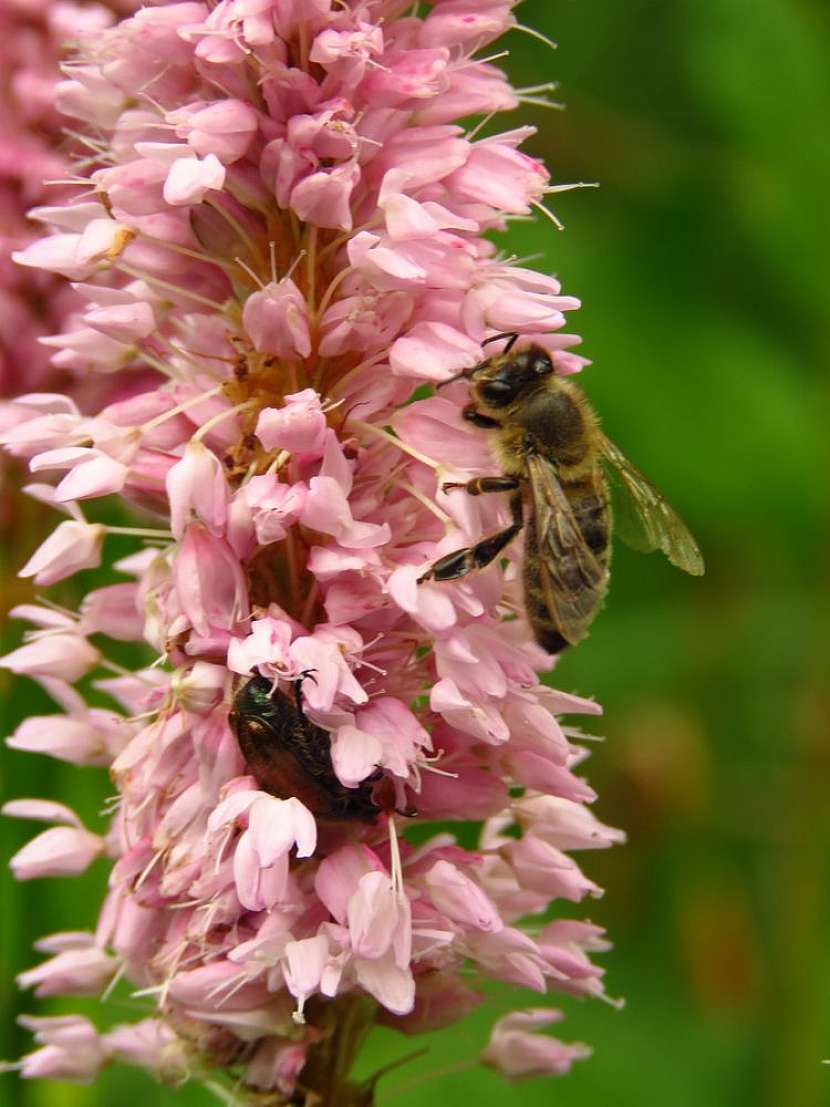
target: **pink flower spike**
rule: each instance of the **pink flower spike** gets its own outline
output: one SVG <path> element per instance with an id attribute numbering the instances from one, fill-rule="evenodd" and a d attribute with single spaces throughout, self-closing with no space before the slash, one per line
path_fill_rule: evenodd
<path id="1" fill-rule="evenodd" d="M 522 609 L 520 539 L 480 571 L 454 580 L 424 579 L 431 565 L 510 526 L 510 495 L 468 495 L 464 484 L 502 471 L 492 434 L 471 420 L 472 370 L 507 349 L 543 348 L 559 375 L 584 368 L 564 321 L 580 305 L 550 274 L 517 265 L 499 236 L 550 192 L 546 167 L 523 151 L 534 130 L 520 125 L 484 138 L 471 122 L 520 105 L 491 41 L 515 24 L 516 0 L 178 0 L 16 1 L 2 9 L 9 79 L 0 83 L 6 146 L 20 152 L 19 118 L 30 133 L 0 222 L 21 265 L 1 296 L 9 402 L 0 404 L 0 446 L 34 474 L 26 492 L 56 515 L 52 533 L 21 569 L 37 589 L 106 562 L 103 587 L 60 589 L 82 597 L 76 610 L 28 599 L 12 610 L 30 629 L 0 665 L 35 679 L 58 706 L 19 724 L 9 747 L 108 770 L 116 793 L 94 835 L 67 807 L 49 800 L 12 800 L 7 813 L 53 823 L 11 859 L 19 879 L 79 873 L 99 857 L 109 871 L 97 924 L 36 943 L 46 960 L 19 978 L 41 994 L 96 993 L 120 978 L 150 1006 L 146 1018 L 99 1035 L 84 1019 L 26 1020 L 41 1047 L 19 1063 L 24 1075 L 91 1080 L 110 1061 L 126 1060 L 173 1084 L 210 1072 L 246 1100 L 336 1103 L 372 1098 L 345 1071 L 376 1024 L 414 1033 L 451 1026 L 482 999 L 491 980 L 536 991 L 603 998 L 602 932 L 560 908 L 601 893 L 572 856 L 622 839 L 588 810 L 596 795 L 579 775 L 587 744 L 557 716 L 599 713 L 597 705 L 539 683 L 557 660 L 538 645 Z M 538 1034 L 554 1013 L 527 1012 L 499 1022 L 484 1060 L 511 1077 L 563 1071 L 581 1051 Z M 56 87 L 58 37 L 74 50 Z M 484 819 L 475 847 L 452 829 Z M 28 223 L 16 206 L 24 194 L 37 204 Z M 107 708 L 86 706 L 87 691 L 109 697 Z M 41 179 L 66 182 L 41 196 Z M 80 507 L 98 498 L 89 524 Z"/>
<path id="2" fill-rule="evenodd" d="M 98 567 L 100 563 L 102 547 L 107 527 L 70 520 L 60 523 L 19 572 L 20 577 L 33 577 L 36 584 L 45 586 L 66 578 L 83 569 Z"/>

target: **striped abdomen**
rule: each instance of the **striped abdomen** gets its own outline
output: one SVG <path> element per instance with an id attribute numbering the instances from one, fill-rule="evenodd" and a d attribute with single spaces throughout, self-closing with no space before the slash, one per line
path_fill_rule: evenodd
<path id="1" fill-rule="evenodd" d="M 608 585 L 608 566 L 610 559 L 611 517 L 606 486 L 598 471 L 591 478 L 568 482 L 560 479 L 559 485 L 578 532 L 571 541 L 571 534 L 555 510 L 543 520 L 544 532 L 540 536 L 540 522 L 535 511 L 530 512 L 526 527 L 526 540 L 523 572 L 526 613 L 537 642 L 548 652 L 556 653 L 584 638 L 605 597 Z"/>

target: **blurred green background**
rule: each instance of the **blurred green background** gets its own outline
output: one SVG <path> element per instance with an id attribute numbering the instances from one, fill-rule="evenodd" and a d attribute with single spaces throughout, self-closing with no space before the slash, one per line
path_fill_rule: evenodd
<path id="1" fill-rule="evenodd" d="M 540 130 L 528 149 L 545 158 L 556 182 L 598 180 L 602 188 L 553 197 L 566 234 L 544 223 L 514 224 L 507 249 L 521 255 L 545 250 L 536 266 L 556 273 L 585 306 L 572 322 L 594 364 L 582 377 L 609 433 L 666 492 L 686 518 L 706 553 L 707 576 L 692 581 L 659 560 L 617 549 L 611 599 L 588 641 L 560 664 L 554 683 L 599 698 L 607 712 L 588 776 L 600 792 L 598 815 L 629 833 L 628 846 L 581 857 L 590 876 L 608 889 L 605 899 L 585 909 L 609 930 L 616 947 L 606 959 L 610 995 L 627 997 L 626 1010 L 566 1000 L 561 1037 L 591 1042 L 596 1055 L 563 1080 L 509 1085 L 490 1072 L 468 1068 L 498 1010 L 539 1000 L 495 990 L 492 1003 L 458 1030 L 435 1035 L 428 1055 L 386 1077 L 379 1102 L 409 1107 L 473 1095 L 480 1107 L 557 1103 L 565 1107 L 815 1107 L 830 1100 L 830 997 L 828 833 L 830 776 L 828 663 L 827 396 L 830 151 L 825 135 L 830 112 L 830 7 L 818 0 L 525 0 L 517 16 L 559 42 L 558 53 L 519 33 L 509 35 L 507 67 L 519 87 L 560 79 L 567 113 L 524 107 L 499 127 L 535 122 Z M 44 931 L 89 927 L 105 876 L 96 869 L 80 880 L 18 884 L 0 879 L 1 1057 L 15 1057 L 30 1043 L 12 1024 L 18 1010 L 95 1010 L 94 1003 L 39 1004 L 15 994 L 11 973 L 38 961 L 30 942 Z M 102 1107 L 136 1095 L 166 1107 L 209 1103 L 207 1092 L 157 1088 L 141 1073 L 117 1067 L 87 1089 L 0 1077 L 0 1102 L 30 1107 Z M 65 799 L 93 826 L 110 787 L 105 775 L 6 750 L 2 780 L 4 796 L 39 795 Z M 52 710 L 28 681 L 11 686 L 2 675 L 6 734 L 24 714 Z M 14 520 L 9 565 L 16 569 L 51 524 L 34 508 Z M 365 1072 L 410 1050 L 413 1042 L 381 1031 L 362 1060 Z M 2 822 L 4 859 L 32 836 L 35 825 Z M 131 1017 L 127 1000 L 106 1013 L 115 1020 Z"/>

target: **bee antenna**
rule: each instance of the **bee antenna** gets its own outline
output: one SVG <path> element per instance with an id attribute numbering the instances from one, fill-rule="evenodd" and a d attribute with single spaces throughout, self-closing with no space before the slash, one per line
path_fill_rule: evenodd
<path id="1" fill-rule="evenodd" d="M 469 370 L 464 370 L 442 381 L 436 383 L 435 386 L 436 391 L 456 381 L 469 376 Z"/>
<path id="2" fill-rule="evenodd" d="M 521 335 L 517 332 L 503 332 L 491 336 L 480 343 L 484 346 L 492 342 L 504 339 L 509 339 L 503 352 L 508 353 Z"/>
<path id="3" fill-rule="evenodd" d="M 504 339 L 509 339 L 503 353 L 509 353 L 515 343 L 521 335 L 517 332 L 504 332 L 488 337 L 479 344 L 483 347 L 492 342 Z M 440 389 L 462 378 L 469 378 L 474 371 L 482 366 L 472 366 L 464 369 L 447 379 L 439 382 L 435 386 L 436 390 Z"/>

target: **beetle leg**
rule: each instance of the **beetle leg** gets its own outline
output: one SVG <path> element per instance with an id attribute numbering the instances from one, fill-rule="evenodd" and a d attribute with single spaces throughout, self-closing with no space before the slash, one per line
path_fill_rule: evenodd
<path id="1" fill-rule="evenodd" d="M 296 707 L 301 716 L 305 719 L 301 692 L 302 684 L 305 679 L 311 679 L 316 685 L 317 681 L 313 674 L 318 670 L 314 669 L 309 669 L 301 672 L 296 679 L 292 682 Z"/>

